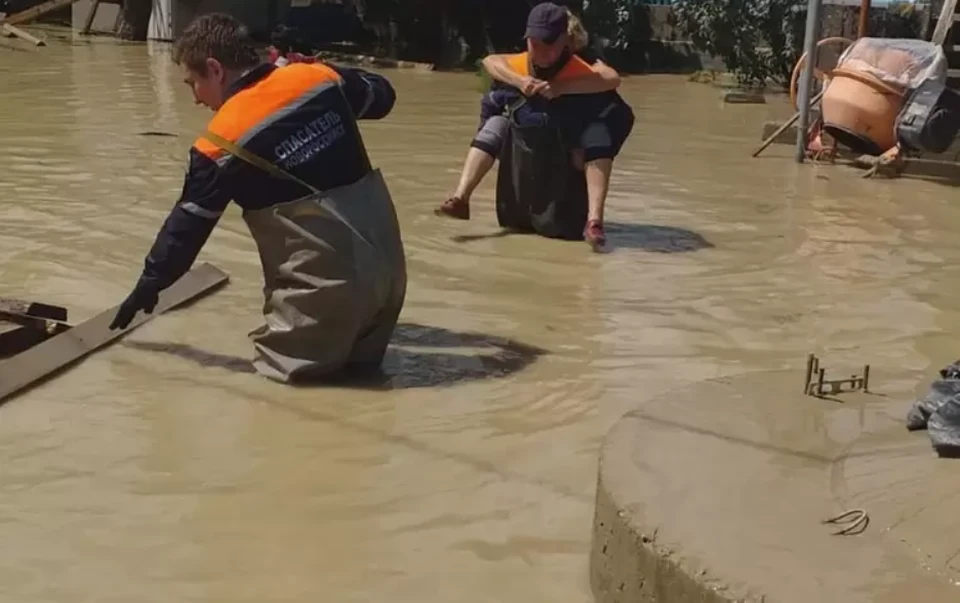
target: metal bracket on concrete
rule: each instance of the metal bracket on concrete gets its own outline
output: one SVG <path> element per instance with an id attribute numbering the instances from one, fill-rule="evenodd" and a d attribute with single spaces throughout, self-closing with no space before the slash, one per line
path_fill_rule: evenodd
<path id="1" fill-rule="evenodd" d="M 826 369 L 820 368 L 820 360 L 812 353 L 808 355 L 806 371 L 804 394 L 819 397 L 823 397 L 825 393 L 833 395 L 846 391 L 850 392 L 861 391 L 868 394 L 870 366 L 864 364 L 862 376 L 854 375 L 848 378 L 830 380 L 826 379 Z M 844 390 L 844 385 L 849 388 Z"/>

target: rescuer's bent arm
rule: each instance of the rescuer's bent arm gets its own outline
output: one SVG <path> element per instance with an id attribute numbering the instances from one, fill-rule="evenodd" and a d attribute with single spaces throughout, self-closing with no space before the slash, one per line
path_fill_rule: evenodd
<path id="1" fill-rule="evenodd" d="M 229 202 L 231 197 L 222 183 L 221 169 L 214 160 L 191 148 L 190 153 L 190 165 L 185 179 L 181 197 L 167 217 L 146 257 L 144 269 L 133 290 L 122 304 L 111 324 L 109 329 L 126 328 L 140 309 L 151 314 L 157 302 L 159 292 L 173 284 L 189 270 Z"/>
<path id="2" fill-rule="evenodd" d="M 512 70 L 508 64 L 506 57 L 509 55 L 497 54 L 493 54 L 486 57 L 482 60 L 482 66 L 494 80 L 507 84 L 523 91 L 528 82 L 532 79 L 521 75 Z"/>
<path id="3" fill-rule="evenodd" d="M 337 72 L 342 78 L 342 89 L 357 119 L 366 119 L 377 120 L 386 117 L 393 109 L 396 99 L 396 92 L 388 79 L 380 75 L 360 69 L 329 66 Z"/>
<path id="4" fill-rule="evenodd" d="M 575 77 L 552 84 L 552 88 L 559 94 L 589 94 L 606 92 L 620 88 L 621 79 L 617 71 L 608 65 L 598 60 L 591 67 L 592 73 Z"/>
<path id="5" fill-rule="evenodd" d="M 190 154 L 190 166 L 184 180 L 183 190 L 180 198 L 164 222 L 146 259 L 140 282 L 159 291 L 169 287 L 189 270 L 229 203 L 231 196 L 224 186 L 220 168 L 214 160 L 191 147 Z"/>

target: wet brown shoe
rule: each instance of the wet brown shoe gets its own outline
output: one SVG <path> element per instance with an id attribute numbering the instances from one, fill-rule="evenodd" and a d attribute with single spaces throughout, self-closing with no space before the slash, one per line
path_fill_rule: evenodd
<path id="1" fill-rule="evenodd" d="M 604 229 L 600 221 L 596 220 L 589 220 L 584 230 L 584 239 L 594 251 L 599 251 L 606 245 L 606 239 Z"/>
<path id="2" fill-rule="evenodd" d="M 451 197 L 444 202 L 440 207 L 436 209 L 434 213 L 439 216 L 444 216 L 462 220 L 470 220 L 470 210 L 469 203 L 462 200 L 456 197 Z"/>

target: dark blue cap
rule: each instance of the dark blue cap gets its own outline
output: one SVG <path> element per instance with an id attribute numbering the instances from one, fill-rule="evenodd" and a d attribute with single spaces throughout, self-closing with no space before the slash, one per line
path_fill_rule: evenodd
<path id="1" fill-rule="evenodd" d="M 536 6 L 530 11 L 527 21 L 525 37 L 539 40 L 548 43 L 553 43 L 561 35 L 567 33 L 568 23 L 568 14 L 565 8 L 550 2 L 545 2 Z"/>

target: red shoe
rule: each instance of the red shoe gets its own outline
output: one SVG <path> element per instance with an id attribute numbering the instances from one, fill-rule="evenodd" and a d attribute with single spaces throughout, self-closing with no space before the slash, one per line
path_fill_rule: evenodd
<path id="1" fill-rule="evenodd" d="M 589 220 L 583 232 L 584 239 L 591 247 L 595 251 L 599 251 L 606 243 L 604 228 L 599 220 Z"/>
<path id="2" fill-rule="evenodd" d="M 456 197 L 451 197 L 444 202 L 440 207 L 436 209 L 434 213 L 439 216 L 444 216 L 462 220 L 470 220 L 470 210 L 469 203 Z"/>

